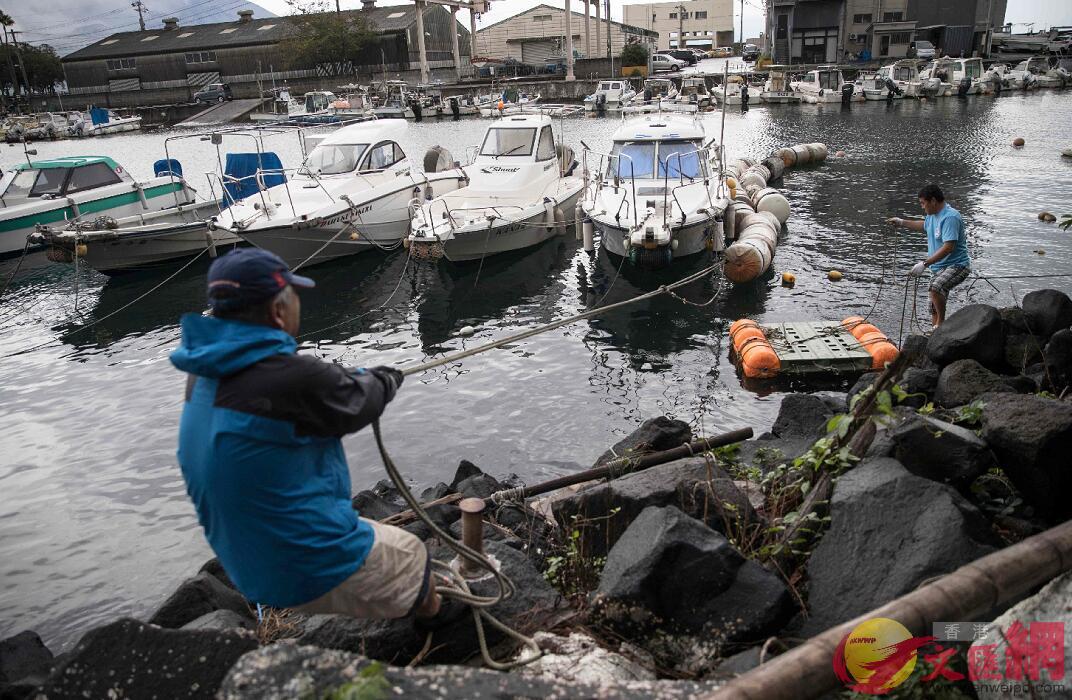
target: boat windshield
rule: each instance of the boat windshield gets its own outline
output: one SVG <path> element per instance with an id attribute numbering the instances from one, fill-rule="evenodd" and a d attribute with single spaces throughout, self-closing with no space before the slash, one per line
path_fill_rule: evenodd
<path id="1" fill-rule="evenodd" d="M 655 152 L 655 144 L 651 142 L 616 142 L 611 155 L 620 156 L 611 161 L 610 175 L 625 179 L 636 178 L 652 178 L 654 174 Z"/>
<path id="2" fill-rule="evenodd" d="M 659 168 L 658 177 L 678 178 L 682 177 L 693 179 L 703 177 L 701 162 L 698 151 L 700 147 L 699 143 L 687 141 L 664 141 L 659 144 Z"/>
<path id="3" fill-rule="evenodd" d="M 4 199 L 25 198 L 30 196 L 30 192 L 39 171 L 35 170 L 22 170 L 17 172 L 3 193 Z"/>
<path id="4" fill-rule="evenodd" d="M 305 162 L 305 168 L 314 173 L 326 175 L 339 174 L 350 172 L 356 169 L 362 155 L 367 148 L 368 144 L 322 144 L 315 147 L 309 154 Z"/>
<path id="5" fill-rule="evenodd" d="M 37 176 L 28 196 L 34 197 L 48 195 L 58 194 L 67 178 L 69 172 L 69 168 L 48 168 L 37 171 Z"/>
<path id="6" fill-rule="evenodd" d="M 536 128 L 489 128 L 480 151 L 481 156 L 531 156 Z"/>
<path id="7" fill-rule="evenodd" d="M 980 78 L 982 74 L 982 68 L 981 63 L 973 61 L 963 63 L 965 76 L 971 78 Z"/>
<path id="8" fill-rule="evenodd" d="M 819 86 L 824 89 L 835 89 L 840 87 L 839 73 L 831 71 L 818 72 L 819 80 Z"/>

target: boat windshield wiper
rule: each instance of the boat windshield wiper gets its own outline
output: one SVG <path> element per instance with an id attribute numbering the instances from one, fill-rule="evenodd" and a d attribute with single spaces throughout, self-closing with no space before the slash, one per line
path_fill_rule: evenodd
<path id="1" fill-rule="evenodd" d="M 494 158 L 497 159 L 505 155 L 509 155 L 523 147 L 528 144 L 520 144 L 504 152 L 495 155 Z"/>

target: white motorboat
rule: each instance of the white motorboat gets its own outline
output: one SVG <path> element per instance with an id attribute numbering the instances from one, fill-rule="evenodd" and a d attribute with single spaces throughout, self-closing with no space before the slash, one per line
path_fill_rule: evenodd
<path id="1" fill-rule="evenodd" d="M 102 215 L 117 218 L 148 213 L 194 202 L 196 193 L 181 177 L 173 174 L 159 175 L 143 182 L 136 182 L 127 171 L 111 158 L 100 156 L 80 156 L 28 162 L 16 166 L 0 180 L 0 256 L 20 254 L 27 245 L 27 236 L 33 232 L 36 225 L 79 220 L 91 220 Z"/>
<path id="2" fill-rule="evenodd" d="M 516 100 L 509 100 L 509 89 L 496 101 L 482 104 L 480 108 L 480 116 L 485 117 L 501 117 L 522 114 L 528 111 L 540 101 L 541 97 L 539 93 L 533 94 L 521 92 L 517 93 Z"/>
<path id="3" fill-rule="evenodd" d="M 142 117 L 137 115 L 122 116 L 110 109 L 102 108 L 90 108 L 88 115 L 81 113 L 72 113 L 69 117 L 69 132 L 75 136 L 100 136 L 137 130 L 141 128 Z"/>
<path id="4" fill-rule="evenodd" d="M 210 222 L 209 228 L 226 228 L 249 243 L 276 253 L 292 267 L 314 264 L 376 248 L 389 248 L 399 245 L 408 230 L 414 203 L 446 193 L 463 185 L 467 176 L 442 149 L 431 149 L 425 159 L 425 173 L 415 168 L 401 145 L 407 133 L 407 121 L 383 119 L 364 122 L 340 128 L 324 138 L 310 152 L 302 166 L 294 171 L 269 168 L 257 171 L 258 191 L 233 204 Z"/>
<path id="5" fill-rule="evenodd" d="M 953 94 L 955 87 L 951 80 L 952 70 L 952 59 L 945 57 L 937 58 L 920 69 L 919 76 L 921 81 L 925 84 L 933 85 L 936 79 L 938 86 L 934 96 L 939 97 L 945 97 Z"/>
<path id="6" fill-rule="evenodd" d="M 477 98 L 470 95 L 454 95 L 443 99 L 444 113 L 457 117 L 464 116 L 475 116 L 479 114 L 480 106 Z"/>
<path id="7" fill-rule="evenodd" d="M 541 113 L 503 118 L 489 125 L 474 162 L 466 168 L 471 180 L 467 186 L 444 194 L 422 205 L 414 215 L 408 243 L 414 256 L 430 259 L 444 257 L 452 261 L 476 260 L 495 254 L 528 248 L 564 232 L 575 214 L 575 206 L 584 186 L 583 180 L 570 174 L 575 164 L 572 151 L 556 142 L 551 118 Z"/>
<path id="8" fill-rule="evenodd" d="M 958 95 L 987 94 L 992 91 L 991 83 L 985 76 L 985 69 L 981 58 L 976 57 L 972 58 L 961 58 L 951 59 L 948 67 L 949 79 Z"/>
<path id="9" fill-rule="evenodd" d="M 765 103 L 778 104 L 798 104 L 801 98 L 790 89 L 789 82 L 789 67 L 784 65 L 767 65 L 768 77 L 759 98 Z"/>
<path id="10" fill-rule="evenodd" d="M 891 93 L 885 81 L 876 73 L 861 73 L 854 83 L 854 95 L 862 95 L 864 100 L 875 101 L 904 97 L 902 94 Z"/>
<path id="11" fill-rule="evenodd" d="M 636 93 L 630 102 L 622 109 L 625 114 L 655 112 L 660 111 L 664 105 L 674 101 L 678 94 L 677 88 L 669 78 L 648 78 L 644 82 L 642 91 Z"/>
<path id="12" fill-rule="evenodd" d="M 619 111 L 632 100 L 637 93 L 626 80 L 604 80 L 599 83 L 594 93 L 585 97 L 583 103 L 585 112 L 596 113 Z"/>
<path id="13" fill-rule="evenodd" d="M 1069 72 L 1063 68 L 1052 68 L 1047 58 L 1040 56 L 1036 56 L 1022 61 L 1005 74 L 1010 88 L 1018 89 L 1053 88 L 1062 87 L 1070 82 Z"/>
<path id="14" fill-rule="evenodd" d="M 725 244 L 723 219 L 730 204 L 729 190 L 722 177 L 722 158 L 717 146 L 706 144 L 703 124 L 697 115 L 663 113 L 632 118 L 614 133 L 612 152 L 604 154 L 586 149 L 584 155 L 585 191 L 581 204 L 584 217 L 592 222 L 600 240 L 600 246 L 609 253 L 627 258 L 641 267 L 662 267 L 676 259 L 708 251 L 721 251 Z"/>
<path id="15" fill-rule="evenodd" d="M 703 109 L 711 105 L 712 95 L 707 86 L 706 81 L 703 77 L 683 77 L 681 80 L 681 85 L 677 96 L 672 100 L 680 106 L 694 107 L 698 110 Z"/>
<path id="16" fill-rule="evenodd" d="M 898 91 L 906 97 L 936 97 L 941 86 L 941 82 L 937 77 L 926 81 L 921 80 L 918 61 L 914 59 L 900 59 L 879 69 L 878 74 L 892 92 L 896 95 Z M 895 91 L 890 84 L 897 86 Z"/>
<path id="17" fill-rule="evenodd" d="M 841 103 L 851 100 L 853 91 L 852 85 L 845 82 L 842 72 L 835 66 L 819 66 L 818 68 L 803 75 L 799 81 L 795 81 L 790 84 L 792 91 L 800 96 L 801 100 L 810 104 L 825 103 Z"/>
<path id="18" fill-rule="evenodd" d="M 743 102 L 743 91 L 745 83 L 744 77 L 739 75 L 731 75 L 724 86 L 720 86 L 713 91 L 713 96 L 716 102 L 722 105 L 741 105 Z"/>

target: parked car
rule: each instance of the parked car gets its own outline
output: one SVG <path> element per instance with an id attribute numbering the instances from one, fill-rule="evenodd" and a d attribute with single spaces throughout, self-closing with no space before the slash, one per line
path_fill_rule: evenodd
<path id="1" fill-rule="evenodd" d="M 931 42 L 924 40 L 918 40 L 910 43 L 907 55 L 910 58 L 916 58 L 924 60 L 933 60 L 936 55 L 935 47 Z"/>
<path id="2" fill-rule="evenodd" d="M 684 65 L 695 65 L 698 61 L 696 55 L 692 53 L 692 51 L 685 49 L 674 49 L 661 52 L 676 59 Z"/>
<path id="3" fill-rule="evenodd" d="M 733 57 L 733 51 L 732 47 L 716 47 L 706 53 L 710 57 Z"/>
<path id="4" fill-rule="evenodd" d="M 742 57 L 744 61 L 757 61 L 761 53 L 757 45 L 751 44 L 745 44 L 742 50 Z"/>
<path id="5" fill-rule="evenodd" d="M 212 83 L 199 90 L 194 96 L 193 101 L 203 103 L 220 102 L 229 101 L 233 99 L 232 91 L 229 85 L 225 83 Z"/>
<path id="6" fill-rule="evenodd" d="M 680 70 L 682 66 L 681 61 L 672 56 L 665 54 L 654 54 L 651 58 L 653 72 L 668 71 L 675 72 Z"/>
<path id="7" fill-rule="evenodd" d="M 707 55 L 707 51 L 698 48 L 688 49 L 696 56 L 698 60 L 702 60 L 708 57 Z"/>

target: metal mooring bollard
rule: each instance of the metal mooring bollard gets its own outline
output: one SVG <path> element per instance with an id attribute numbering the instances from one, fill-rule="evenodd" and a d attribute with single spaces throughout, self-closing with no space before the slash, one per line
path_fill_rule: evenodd
<path id="1" fill-rule="evenodd" d="M 478 498 L 467 498 L 459 501 L 459 507 L 462 513 L 462 543 L 483 555 L 483 527 L 482 514 L 485 508 L 485 500 Z M 483 574 L 483 569 L 465 559 L 461 559 L 461 572 L 464 577 L 479 576 Z"/>

